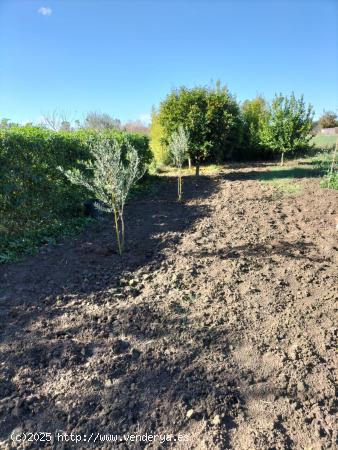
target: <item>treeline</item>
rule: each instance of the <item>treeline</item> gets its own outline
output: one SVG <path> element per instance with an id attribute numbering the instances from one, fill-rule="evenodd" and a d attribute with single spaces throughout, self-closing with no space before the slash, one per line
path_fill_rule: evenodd
<path id="1" fill-rule="evenodd" d="M 7 118 L 2 118 L 0 121 L 0 129 L 16 128 L 21 127 L 32 127 L 32 126 L 55 131 L 74 131 L 85 130 L 106 131 L 110 131 L 114 130 L 119 131 L 124 131 L 132 133 L 137 133 L 148 134 L 149 129 L 141 120 L 129 121 L 123 123 L 120 119 L 112 117 L 111 114 L 94 111 L 87 113 L 83 120 L 73 118 L 71 114 L 63 111 L 54 110 L 54 111 L 44 114 L 36 125 L 31 122 L 26 123 L 23 125 L 14 122 Z"/>
<path id="2" fill-rule="evenodd" d="M 213 162 L 220 163 L 231 160 L 244 160 L 265 159 L 277 153 L 281 154 L 283 159 L 285 153 L 297 152 L 308 147 L 311 138 L 310 134 L 313 124 L 313 109 L 311 105 L 306 105 L 303 97 L 296 98 L 293 92 L 290 96 L 276 95 L 271 104 L 260 96 L 252 100 L 248 100 L 240 105 L 226 87 L 217 84 L 213 87 L 197 87 L 190 89 L 183 87 L 173 90 L 161 103 L 158 109 L 152 111 L 152 122 L 150 132 L 152 150 L 157 164 L 165 164 L 169 162 L 168 144 L 172 135 L 181 125 L 189 134 L 189 157 L 198 169 L 199 165 L 203 162 Z"/>
<path id="3" fill-rule="evenodd" d="M 331 111 L 324 111 L 319 120 L 313 122 L 312 134 L 315 135 L 319 133 L 323 129 L 330 128 L 334 128 L 338 127 L 338 116 L 335 112 Z"/>

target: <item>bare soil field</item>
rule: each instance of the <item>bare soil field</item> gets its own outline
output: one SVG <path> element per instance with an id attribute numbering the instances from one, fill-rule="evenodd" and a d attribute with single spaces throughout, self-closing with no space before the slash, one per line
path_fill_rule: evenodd
<path id="1" fill-rule="evenodd" d="M 186 177 L 184 181 L 185 203 L 176 203 L 176 179 L 168 177 L 157 192 L 132 201 L 127 208 L 127 247 L 122 259 L 115 252 L 112 223 L 109 218 L 92 226 L 79 236 L 45 248 L 37 255 L 0 268 L 0 448 L 111 449 L 131 449 L 148 448 L 266 450 L 271 449 L 334 449 L 336 440 L 335 413 L 335 386 L 337 362 L 335 346 L 335 317 L 334 302 L 337 297 L 337 233 L 334 220 L 338 212 L 337 191 L 320 189 L 318 179 L 301 179 L 301 191 L 294 195 L 283 194 L 270 184 L 257 181 L 256 172 L 269 170 L 262 167 L 224 169 L 215 176 Z M 13 443 L 11 432 L 52 432 L 58 430 L 81 434 L 80 443 L 42 442 Z M 154 433 L 175 435 L 176 442 L 108 442 L 88 437 L 100 434 Z"/>

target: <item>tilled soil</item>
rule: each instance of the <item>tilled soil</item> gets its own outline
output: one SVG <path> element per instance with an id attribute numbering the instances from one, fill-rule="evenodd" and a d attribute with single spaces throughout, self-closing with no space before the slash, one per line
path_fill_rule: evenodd
<path id="1" fill-rule="evenodd" d="M 319 188 L 317 179 L 298 180 L 303 189 L 296 195 L 283 195 L 271 185 L 257 181 L 255 173 L 267 167 L 225 170 L 217 176 L 184 179 L 185 203 L 176 203 L 176 179 L 167 178 L 158 192 L 133 201 L 127 208 L 127 249 L 122 259 L 114 252 L 113 229 L 109 218 L 92 226 L 81 236 L 44 249 L 38 255 L 0 269 L 0 370 L 0 448 L 118 449 L 161 448 L 196 449 L 335 449 L 335 374 L 337 366 L 335 352 L 334 301 L 337 296 L 337 233 L 334 225 L 337 212 L 337 192 Z M 42 442 L 41 435 L 36 442 L 14 443 L 9 436 L 29 432 L 53 433 L 57 430 L 81 435 L 81 442 L 62 443 L 53 436 L 53 444 Z M 104 442 L 102 437 L 89 438 L 98 435 L 137 433 L 138 437 L 153 433 L 175 436 L 176 441 L 157 442 Z"/>

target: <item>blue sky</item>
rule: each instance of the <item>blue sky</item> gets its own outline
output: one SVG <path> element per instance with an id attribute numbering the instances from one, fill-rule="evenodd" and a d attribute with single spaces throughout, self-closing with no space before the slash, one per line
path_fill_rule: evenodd
<path id="1" fill-rule="evenodd" d="M 338 0 L 249 1 L 193 0 L 150 1 L 134 0 L 114 1 L 82 0 L 0 0 L 0 116 L 21 122 L 39 120 L 42 114 L 56 109 L 64 111 L 74 118 L 82 118 L 86 112 L 94 110 L 108 113 L 123 120 L 147 119 L 153 105 L 157 106 L 170 89 L 184 84 L 190 87 L 219 79 L 234 93 L 239 101 L 261 94 L 270 100 L 275 92 L 304 94 L 306 100 L 314 105 L 317 117 L 324 109 L 337 111 L 338 105 Z"/>

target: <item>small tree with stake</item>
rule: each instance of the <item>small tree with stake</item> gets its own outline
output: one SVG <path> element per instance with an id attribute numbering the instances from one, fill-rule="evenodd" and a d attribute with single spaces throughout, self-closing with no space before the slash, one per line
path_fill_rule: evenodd
<path id="1" fill-rule="evenodd" d="M 222 87 L 219 81 L 215 87 L 197 87 L 190 89 L 183 87 L 173 90 L 160 104 L 158 116 L 158 120 L 161 127 L 162 141 L 168 145 L 173 132 L 177 131 L 181 124 L 189 133 L 189 157 L 195 166 L 198 177 L 201 163 L 209 157 L 214 158 L 218 163 L 230 158 L 239 145 L 241 124 L 240 111 L 236 101 L 226 87 Z"/>
<path id="2" fill-rule="evenodd" d="M 169 152 L 173 163 L 178 169 L 178 201 L 182 201 L 182 167 L 185 161 L 188 157 L 188 148 L 189 138 L 188 131 L 187 133 L 183 127 L 184 126 L 180 126 L 177 132 L 173 132 L 169 143 Z"/>
<path id="3" fill-rule="evenodd" d="M 124 159 L 122 145 L 116 140 L 100 139 L 97 141 L 93 142 L 90 148 L 92 157 L 90 161 L 83 161 L 86 171 L 85 173 L 78 171 L 73 172 L 60 169 L 71 182 L 83 186 L 92 192 L 98 201 L 95 205 L 105 212 L 113 213 L 116 236 L 119 254 L 123 252 L 125 236 L 124 217 L 124 209 L 127 197 L 130 190 L 137 180 L 142 177 L 145 171 L 140 165 L 140 161 L 136 149 L 128 142 L 124 144 L 126 153 Z"/>

